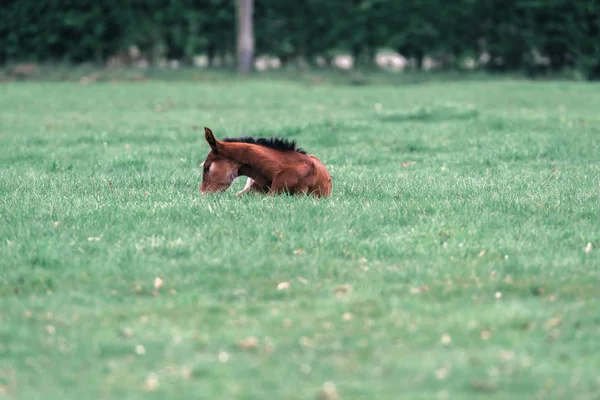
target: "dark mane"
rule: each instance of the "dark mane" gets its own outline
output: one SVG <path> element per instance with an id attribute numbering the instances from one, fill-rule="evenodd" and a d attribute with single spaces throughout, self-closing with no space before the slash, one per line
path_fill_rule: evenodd
<path id="1" fill-rule="evenodd" d="M 255 138 L 247 136 L 246 137 L 234 138 L 225 138 L 221 141 L 226 142 L 245 143 L 258 145 L 281 151 L 294 151 L 303 154 L 307 154 L 303 149 L 298 147 L 295 141 L 282 138 L 275 137 L 265 138 Z"/>

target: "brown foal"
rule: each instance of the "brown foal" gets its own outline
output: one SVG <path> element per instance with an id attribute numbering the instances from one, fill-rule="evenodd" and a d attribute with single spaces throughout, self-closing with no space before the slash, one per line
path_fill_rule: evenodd
<path id="1" fill-rule="evenodd" d="M 295 142 L 278 138 L 262 139 L 256 139 L 248 137 L 235 139 L 226 138 L 221 141 L 216 140 L 211 130 L 205 127 L 205 138 L 210 146 L 211 150 L 202 164 L 203 174 L 200 190 L 202 193 L 223 191 L 230 187 L 234 180 L 239 176 L 245 176 L 249 178 L 244 189 L 238 192 L 238 196 L 248 192 L 268 193 L 272 195 L 286 192 L 292 194 L 310 194 L 319 197 L 327 197 L 331 195 L 332 180 L 325 166 L 315 157 L 307 154 L 301 149 L 297 148 Z"/>

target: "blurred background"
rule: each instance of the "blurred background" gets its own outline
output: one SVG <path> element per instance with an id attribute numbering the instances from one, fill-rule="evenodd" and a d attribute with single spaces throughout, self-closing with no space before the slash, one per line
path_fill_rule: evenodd
<path id="1" fill-rule="evenodd" d="M 517 72 L 533 77 L 556 76 L 590 80 L 600 78 L 600 0 L 232 0 L 3 0 L 0 9 L 0 66 L 8 77 L 22 77 L 35 74 L 41 66 L 52 65 L 175 69 L 182 68 L 222 69 L 246 73 L 253 71 L 299 69 L 416 71 Z"/>

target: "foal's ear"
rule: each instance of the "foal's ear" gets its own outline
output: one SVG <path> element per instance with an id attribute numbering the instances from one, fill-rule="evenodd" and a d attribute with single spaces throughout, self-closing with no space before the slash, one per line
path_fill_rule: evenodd
<path id="1" fill-rule="evenodd" d="M 214 136 L 212 131 L 208 128 L 206 127 L 204 128 L 205 132 L 205 138 L 208 143 L 213 150 L 216 151 L 217 149 L 217 142 Z"/>

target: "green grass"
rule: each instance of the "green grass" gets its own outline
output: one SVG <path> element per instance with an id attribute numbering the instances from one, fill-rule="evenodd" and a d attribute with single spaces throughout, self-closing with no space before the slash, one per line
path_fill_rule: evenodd
<path id="1" fill-rule="evenodd" d="M 0 397 L 27 399 L 103 398 L 312 399 L 331 381 L 341 399 L 545 398 L 597 399 L 600 391 L 600 113 L 600 86 L 583 83 L 500 81 L 352 87 L 253 79 L 236 81 L 107 83 L 11 83 L 0 86 Z M 200 165 L 208 151 L 201 127 L 210 126 L 218 137 L 246 134 L 287 136 L 324 161 L 333 176 L 333 196 L 323 200 L 301 197 L 234 197 L 245 182 L 240 180 L 225 194 L 200 196 Z M 238 344 L 252 336 L 258 344 L 243 346 Z M 165 284 L 156 291 L 152 284 L 158 276 Z M 276 290 L 281 281 L 291 283 L 287 289 Z"/>

